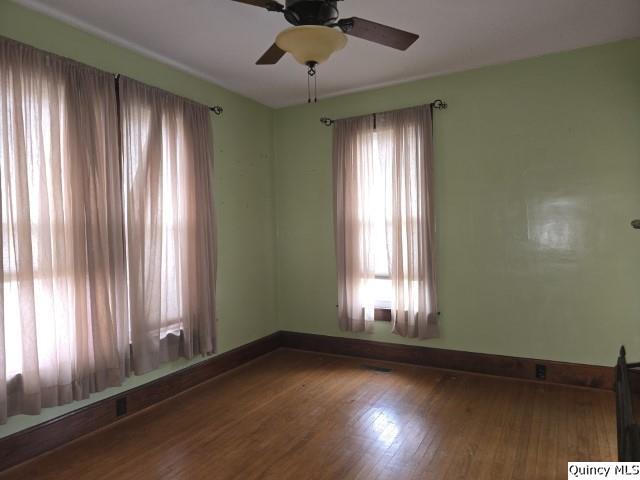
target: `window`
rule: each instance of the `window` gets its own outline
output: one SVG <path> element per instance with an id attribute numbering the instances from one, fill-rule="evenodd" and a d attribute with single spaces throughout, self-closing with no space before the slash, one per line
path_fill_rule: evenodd
<path id="1" fill-rule="evenodd" d="M 16 132 L 10 127 L 9 120 L 23 117 L 22 128 L 25 150 L 23 158 L 14 150 L 21 146 L 16 143 L 0 144 L 0 199 L 2 207 L 3 285 L 5 328 L 5 336 L 12 341 L 5 342 L 6 354 L 6 372 L 8 380 L 23 372 L 22 343 L 28 340 L 21 327 L 21 289 L 18 265 L 21 249 L 29 248 L 30 261 L 33 265 L 31 289 L 33 289 L 35 316 L 38 320 L 37 338 L 39 358 L 43 360 L 43 368 L 54 368 L 54 362 L 45 361 L 55 355 L 55 345 L 46 339 L 56 338 L 56 327 L 54 322 L 43 321 L 54 311 L 63 315 L 70 308 L 64 294 L 69 265 L 54 271 L 51 264 L 52 248 L 60 247 L 65 235 L 61 212 L 50 209 L 48 204 L 51 199 L 47 186 L 51 178 L 53 151 L 60 148 L 56 138 L 52 138 L 52 124 L 65 124 L 64 91 L 63 86 L 53 79 L 36 92 L 26 92 L 21 102 L 6 102 L 6 106 L 0 113 L 0 138 L 13 136 Z M 30 209 L 19 208 L 24 194 L 28 200 Z M 28 159 L 27 165 L 21 164 L 24 157 Z M 52 106 L 57 104 L 63 106 L 57 110 Z"/>
<path id="2" fill-rule="evenodd" d="M 183 120 L 181 116 L 172 118 L 166 111 L 154 112 L 151 104 L 140 102 L 125 110 L 124 128 L 129 130 L 127 137 L 129 141 L 126 145 L 126 170 L 125 177 L 128 181 L 123 183 L 123 198 L 124 210 L 130 213 L 125 226 L 127 253 L 133 256 L 147 255 L 145 267 L 146 275 L 157 268 L 160 273 L 159 280 L 162 290 L 157 311 L 160 340 L 171 334 L 180 335 L 184 314 L 184 302 L 180 286 L 180 251 L 186 239 L 189 227 L 185 224 L 184 205 L 185 186 L 184 179 L 186 165 L 181 150 L 175 147 L 185 141 Z M 131 277 L 136 275 L 135 265 L 128 264 L 127 275 L 131 283 Z M 144 210 L 140 218 L 135 210 L 142 205 Z M 154 179 L 148 173 L 155 168 Z M 153 252 L 156 248 L 159 252 L 155 258 Z M 150 161 L 155 161 L 158 165 L 150 165 Z M 151 156 L 156 148 L 156 156 Z"/>
<path id="3" fill-rule="evenodd" d="M 118 170 L 106 167 L 118 164 L 117 148 L 110 147 L 111 138 L 117 138 L 118 126 L 113 107 L 115 100 L 113 76 L 30 48 L 7 39 L 0 39 L 0 202 L 2 255 L 0 309 L 3 342 L 0 346 L 0 362 L 4 367 L 0 391 L 0 423 L 13 413 L 37 413 L 42 406 L 51 406 L 86 397 L 93 391 L 120 384 L 124 372 L 126 331 L 125 288 L 116 278 L 123 265 L 120 195 L 113 186 L 118 185 Z"/>
<path id="4" fill-rule="evenodd" d="M 37 414 L 40 409 L 88 397 L 90 393 L 121 384 L 125 375 L 149 372 L 165 360 L 215 352 L 215 221 L 212 191 L 212 151 L 208 108 L 128 79 L 120 79 L 122 97 L 118 101 L 114 76 L 0 37 L 0 228 L 2 255 L 0 266 L 0 360 L 0 423 L 16 413 Z"/>
<path id="5" fill-rule="evenodd" d="M 375 129 L 371 134 L 374 160 L 373 190 L 369 196 L 373 199 L 372 216 L 374 223 L 373 232 L 374 278 L 370 281 L 371 295 L 374 300 L 374 307 L 378 310 L 391 310 L 393 302 L 393 292 L 391 280 L 391 269 L 390 246 L 392 240 L 388 233 L 391 227 L 390 188 L 390 170 L 389 160 L 383 153 L 389 146 L 385 143 L 390 141 L 389 134 Z M 376 320 L 390 318 L 379 311 Z"/>
<path id="6" fill-rule="evenodd" d="M 376 310 L 389 309 L 394 333 L 425 338 L 436 335 L 436 318 L 434 226 L 432 191 L 431 114 L 428 105 L 398 111 L 337 121 L 335 125 L 333 150 L 336 235 L 336 250 L 338 281 L 338 319 L 342 329 L 352 331 L 369 331 L 374 319 L 382 317 Z"/>
<path id="7" fill-rule="evenodd" d="M 122 76 L 120 86 L 123 165 L 123 197 L 126 227 L 127 283 L 131 320 L 132 363 L 136 373 L 143 373 L 157 368 L 163 359 L 174 358 L 181 352 L 187 357 L 214 350 L 215 312 L 215 230 L 213 209 L 209 112 L 207 108 Z"/>

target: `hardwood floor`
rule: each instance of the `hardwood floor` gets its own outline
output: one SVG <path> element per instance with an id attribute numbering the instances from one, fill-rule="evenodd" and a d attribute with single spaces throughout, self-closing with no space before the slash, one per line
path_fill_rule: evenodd
<path id="1" fill-rule="evenodd" d="M 614 399 L 612 392 L 550 385 L 353 358 L 338 357 L 281 349 L 158 405 L 1 474 L 0 479 L 244 479 L 492 479 L 566 479 L 567 460 L 614 461 L 616 456 Z M 387 373 L 364 369 L 362 364 L 383 365 L 393 369 Z"/>

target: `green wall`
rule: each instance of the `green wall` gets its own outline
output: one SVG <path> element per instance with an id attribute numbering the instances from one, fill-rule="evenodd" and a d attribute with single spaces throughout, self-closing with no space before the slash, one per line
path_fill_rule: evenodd
<path id="1" fill-rule="evenodd" d="M 272 110 L 251 100 L 105 41 L 5 0 L 0 0 L 0 34 L 23 42 L 94 66 L 107 71 L 120 73 L 208 105 L 219 104 L 225 108 L 221 117 L 212 116 L 215 151 L 215 194 L 218 219 L 219 264 L 218 273 L 218 346 L 221 353 L 276 331 L 274 244 L 275 240 L 272 183 Z M 44 410 L 40 416 L 13 416 L 6 425 L 0 425 L 0 437 L 35 424 L 187 366 L 194 362 L 177 361 L 147 375 L 128 379 L 122 388 L 110 389 L 92 396 L 90 400 Z"/>
<path id="2" fill-rule="evenodd" d="M 319 103 L 278 110 L 275 115 L 274 136 L 276 184 L 278 301 L 278 318 L 282 329 L 471 351 L 606 365 L 613 365 L 620 343 L 626 343 L 631 356 L 640 359 L 640 231 L 630 229 L 629 220 L 640 217 L 640 41 L 632 40 L 475 70 L 329 99 Z M 391 334 L 389 324 L 377 321 L 374 334 L 349 335 L 339 332 L 336 320 L 336 279 L 332 221 L 331 130 L 318 122 L 323 115 L 335 118 L 388 110 L 427 102 L 437 98 L 446 99 L 450 109 L 435 113 L 437 230 L 439 290 L 442 331 L 441 339 L 414 342 Z"/>
<path id="3" fill-rule="evenodd" d="M 219 232 L 219 348 L 223 352 L 280 329 L 483 352 L 608 365 L 613 363 L 619 343 L 626 343 L 631 356 L 640 351 L 640 233 L 629 228 L 629 221 L 640 216 L 640 40 L 628 41 L 460 73 L 275 111 L 231 92 L 9 2 L 0 0 L 0 34 L 114 72 L 118 72 L 206 104 L 219 104 L 226 108 L 222 117 L 214 117 L 216 197 Z M 330 159 L 331 131 L 317 121 L 322 115 L 341 117 L 410 106 L 437 98 L 446 99 L 450 109 L 436 113 L 436 186 L 442 338 L 428 341 L 410 341 L 390 334 L 389 324 L 377 323 L 374 335 L 347 335 L 337 329 Z M 45 410 L 38 417 L 16 416 L 0 428 L 1 437 L 185 367 L 194 362 L 178 361 L 142 377 L 129 378 L 123 387 L 95 394 L 90 400 Z"/>

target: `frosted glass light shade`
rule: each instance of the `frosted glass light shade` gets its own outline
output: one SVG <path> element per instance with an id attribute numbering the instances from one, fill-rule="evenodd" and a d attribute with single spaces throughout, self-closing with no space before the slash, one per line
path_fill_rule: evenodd
<path id="1" fill-rule="evenodd" d="M 276 44 L 280 49 L 292 54 L 298 63 L 305 65 L 309 62 L 323 63 L 335 52 L 344 48 L 347 42 L 347 38 L 345 34 L 336 29 L 324 26 L 308 25 L 287 28 L 279 34 L 276 39 Z"/>

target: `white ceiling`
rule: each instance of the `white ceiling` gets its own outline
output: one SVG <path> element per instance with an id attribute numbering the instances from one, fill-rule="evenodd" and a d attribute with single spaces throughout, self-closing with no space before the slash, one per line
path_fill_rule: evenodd
<path id="1" fill-rule="evenodd" d="M 418 33 L 421 37 L 406 53 L 351 37 L 346 48 L 319 67 L 319 96 L 327 96 L 518 59 L 640 36 L 640 0 L 347 0 L 339 3 L 342 17 L 357 16 Z M 272 107 L 306 102 L 306 71 L 288 55 L 275 66 L 256 66 L 255 61 L 272 43 L 277 33 L 288 26 L 282 15 L 228 0 L 17 0 L 17 2 L 173 65 Z"/>

